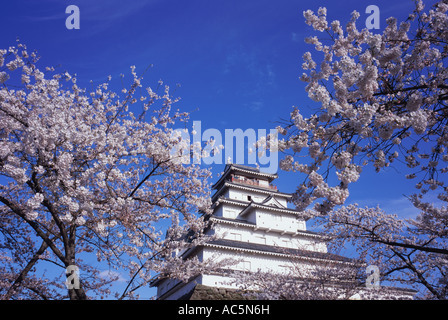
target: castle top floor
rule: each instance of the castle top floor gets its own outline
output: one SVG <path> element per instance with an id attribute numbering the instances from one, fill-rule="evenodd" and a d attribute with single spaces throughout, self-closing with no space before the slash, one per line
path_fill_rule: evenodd
<path id="1" fill-rule="evenodd" d="M 277 191 L 277 187 L 271 183 L 275 179 L 279 176 L 275 174 L 264 173 L 255 168 L 250 167 L 242 165 L 231 164 L 227 164 L 223 173 L 221 177 L 211 188 L 218 190 L 222 187 L 225 182 L 229 182 L 244 185 L 260 188 L 266 189 L 272 191 Z"/>

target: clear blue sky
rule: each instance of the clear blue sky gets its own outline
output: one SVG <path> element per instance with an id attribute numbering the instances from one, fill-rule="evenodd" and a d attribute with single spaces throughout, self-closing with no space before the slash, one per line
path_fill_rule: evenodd
<path id="1" fill-rule="evenodd" d="M 182 98 L 177 105 L 181 110 L 192 112 L 191 120 L 202 121 L 202 131 L 208 128 L 216 128 L 224 134 L 224 129 L 271 129 L 282 118 L 288 118 L 293 106 L 298 106 L 306 115 L 317 107 L 306 95 L 303 82 L 299 81 L 303 53 L 314 48 L 304 43 L 304 38 L 313 34 L 312 29 L 304 23 L 302 12 L 308 9 L 315 11 L 321 6 L 327 7 L 329 20 L 338 19 L 345 25 L 354 9 L 361 13 L 359 29 L 369 15 L 364 12 L 368 5 L 377 5 L 380 10 L 380 32 L 385 26 L 387 17 L 405 18 L 415 5 L 412 0 L 389 1 L 381 0 L 372 1 L 360 0 L 339 1 L 259 0 L 190 0 L 186 1 L 158 0 L 121 1 L 116 0 L 16 0 L 2 3 L 0 14 L 0 49 L 13 45 L 18 37 L 31 50 L 37 50 L 41 57 L 40 66 L 53 66 L 77 75 L 79 85 L 90 88 L 89 80 L 98 85 L 111 75 L 117 90 L 121 90 L 120 73 L 130 79 L 130 66 L 135 64 L 137 72 L 143 72 L 149 65 L 153 65 L 145 75 L 144 85 L 155 87 L 159 78 L 173 88 L 180 84 L 174 95 Z M 399 174 L 400 168 L 390 168 L 381 175 L 371 173 L 365 175 L 353 186 L 349 200 L 363 204 L 381 203 L 388 208 L 403 209 L 403 193 L 409 194 L 412 189 L 403 190 L 403 183 L 408 182 Z M 65 23 L 68 16 L 65 12 L 68 5 L 77 5 L 80 11 L 80 30 L 67 30 Z M 277 184 L 282 191 L 293 193 L 300 177 L 280 172 Z M 225 165 L 213 165 L 214 177 L 223 169 Z"/>
<path id="2" fill-rule="evenodd" d="M 329 20 L 338 19 L 345 25 L 354 9 L 362 13 L 359 22 L 363 24 L 368 15 L 364 12 L 367 6 L 373 4 L 379 6 L 381 23 L 380 30 L 384 29 L 386 17 L 393 16 L 404 19 L 414 6 L 412 0 L 387 1 L 383 0 L 318 1 L 262 0 L 192 0 L 184 1 L 162 0 L 38 0 L 2 1 L 0 13 L 0 49 L 14 45 L 17 37 L 32 50 L 37 50 L 41 56 L 41 66 L 56 66 L 73 74 L 77 73 L 78 84 L 88 88 L 90 79 L 96 84 L 104 82 L 109 74 L 119 83 L 120 73 L 130 77 L 129 67 L 134 64 L 141 73 L 150 65 L 154 65 L 145 76 L 144 85 L 156 86 L 159 78 L 172 87 L 181 84 L 174 94 L 183 98 L 177 106 L 185 111 L 192 111 L 191 119 L 201 121 L 203 129 L 216 128 L 220 130 L 240 128 L 268 129 L 276 126 L 275 121 L 288 117 L 293 106 L 299 106 L 306 115 L 315 107 L 304 91 L 304 84 L 299 79 L 303 53 L 313 49 L 304 43 L 304 38 L 313 34 L 311 28 L 305 24 L 302 12 L 308 9 L 315 11 L 321 6 L 327 7 Z M 404 179 L 399 172 L 400 168 L 391 168 L 382 174 L 368 173 L 353 185 L 349 201 L 369 205 L 382 204 L 385 208 L 409 215 L 409 205 L 402 195 L 413 190 L 403 188 Z M 69 15 L 64 12 L 68 5 L 78 5 L 80 12 L 80 30 L 68 30 L 64 24 Z M 293 192 L 299 181 L 298 177 L 280 172 L 277 184 L 281 191 Z M 212 168 L 216 175 L 225 165 L 217 165 Z"/>

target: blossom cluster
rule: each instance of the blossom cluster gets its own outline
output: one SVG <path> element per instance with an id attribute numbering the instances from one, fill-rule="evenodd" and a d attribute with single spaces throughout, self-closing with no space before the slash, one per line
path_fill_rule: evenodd
<path id="1" fill-rule="evenodd" d="M 313 36 L 306 39 L 307 43 L 314 46 L 315 53 L 307 52 L 303 55 L 303 73 L 301 78 L 306 84 L 306 90 L 310 98 L 321 106 L 320 111 L 306 118 L 297 106 L 291 113 L 290 122 L 278 128 L 278 132 L 288 138 L 279 140 L 279 149 L 288 154 L 281 162 L 281 169 L 304 173 L 307 177 L 296 193 L 296 206 L 303 209 L 320 197 L 324 201 L 314 207 L 324 213 L 345 201 L 349 184 L 357 181 L 364 166 L 372 164 L 378 172 L 396 162 L 406 163 L 411 172 L 405 172 L 409 179 L 420 178 L 416 186 L 422 194 L 435 188 L 441 190 L 439 198 L 446 197 L 446 184 L 443 177 L 447 170 L 446 152 L 448 145 L 447 101 L 448 97 L 447 41 L 448 7 L 444 1 L 437 2 L 428 12 L 424 12 L 424 5 L 419 1 L 407 20 L 399 24 L 395 18 L 389 18 L 383 32 L 379 34 L 366 28 L 360 30 L 357 26 L 358 12 L 353 12 L 351 19 L 344 28 L 339 21 L 328 22 L 326 8 L 320 8 L 316 14 L 309 9 L 303 13 L 306 23 L 324 37 Z M 333 170 L 340 182 L 338 186 L 330 187 L 327 182 Z M 323 175 L 326 179 L 317 179 L 317 174 Z"/>
<path id="2" fill-rule="evenodd" d="M 111 79 L 89 91 L 78 86 L 76 77 L 66 72 L 57 74 L 51 66 L 44 72 L 37 67 L 37 54 L 28 52 L 25 46 L 20 44 L 0 51 L 0 172 L 3 180 L 0 189 L 0 228 L 7 236 L 0 240 L 0 257 L 15 256 L 14 260 L 1 259 L 0 264 L 6 267 L 9 280 L 1 283 L 0 292 L 8 297 L 35 294 L 13 279 L 31 279 L 31 273 L 26 277 L 23 268 L 28 262 L 35 270 L 41 258 L 61 266 L 76 264 L 87 275 L 82 282 L 84 292 L 69 292 L 85 297 L 85 291 L 92 290 L 92 294 L 99 294 L 106 283 L 96 268 L 83 262 L 83 256 L 91 254 L 111 268 L 127 274 L 131 282 L 123 297 L 127 296 L 154 276 L 154 269 L 164 274 L 165 258 L 190 246 L 193 238 L 202 239 L 205 222 L 197 217 L 199 212 L 208 212 L 210 205 L 209 171 L 196 165 L 185 165 L 176 159 L 179 155 L 172 152 L 185 142 L 175 134 L 175 124 L 188 121 L 188 114 L 171 109 L 178 99 L 171 96 L 169 87 L 159 83 L 161 90 L 142 90 L 142 78 L 138 76 L 135 67 L 131 67 L 131 82 L 129 87 L 122 91 L 123 96 L 109 89 Z M 177 271 L 169 276 L 185 279 L 192 275 L 194 267 L 203 268 L 199 263 L 187 262 L 178 257 L 169 268 Z M 50 288 L 60 288 L 64 281 L 50 282 L 43 278 L 35 283 L 52 282 L 46 286 L 31 287 L 45 295 L 56 297 Z M 161 230 L 163 225 L 169 225 L 177 230 L 177 237 L 167 238 Z M 22 245 L 10 246 L 12 239 Z M 187 263 L 189 268 L 181 268 Z"/>
<path id="3" fill-rule="evenodd" d="M 359 13 L 353 12 L 351 20 L 343 27 L 339 21 L 326 22 L 326 10 L 320 8 L 316 15 L 310 10 L 304 12 L 305 22 L 324 37 L 311 36 L 305 42 L 314 46 L 315 53 L 308 52 L 303 55 L 303 79 L 309 97 L 322 107 L 318 112 L 306 118 L 296 107 L 291 113 L 290 121 L 277 131 L 288 138 L 279 141 L 279 146 L 287 154 L 281 162 L 282 169 L 304 173 L 305 179 L 299 185 L 293 199 L 297 207 L 307 212 L 330 238 L 329 249 L 333 251 L 352 246 L 361 261 L 378 266 L 384 280 L 418 289 L 420 298 L 447 299 L 448 217 L 447 213 L 448 189 L 446 174 L 448 170 L 448 104 L 448 71 L 447 67 L 448 49 L 448 4 L 440 0 L 425 12 L 422 1 L 416 1 L 415 9 L 404 22 L 398 23 L 395 18 L 389 18 L 382 33 L 357 28 Z M 408 197 L 417 212 L 416 216 L 405 220 L 390 212 L 385 212 L 379 208 L 361 208 L 357 205 L 342 206 L 348 197 L 349 185 L 360 178 L 363 168 L 369 166 L 380 172 L 392 165 L 415 185 L 415 193 Z M 338 180 L 336 187 L 329 184 Z"/>

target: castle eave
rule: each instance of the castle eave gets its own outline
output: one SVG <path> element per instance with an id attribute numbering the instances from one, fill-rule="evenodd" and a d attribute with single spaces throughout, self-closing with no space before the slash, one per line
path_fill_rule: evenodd
<path id="1" fill-rule="evenodd" d="M 284 248 L 260 244 L 250 243 L 232 240 L 220 239 L 202 245 L 205 247 L 243 252 L 257 254 L 291 258 L 294 259 L 318 262 L 330 262 L 340 264 L 357 264 L 352 259 L 341 256 L 335 254 L 304 250 Z"/>
<path id="2" fill-rule="evenodd" d="M 220 198 L 214 203 L 213 207 L 216 208 L 222 203 L 244 207 L 244 208 L 240 214 L 240 216 L 244 216 L 248 212 L 253 209 L 262 209 L 267 210 L 273 212 L 284 213 L 291 214 L 299 216 L 305 220 L 308 220 L 308 216 L 302 212 L 291 209 L 285 208 L 281 208 L 259 204 L 254 202 L 250 202 L 250 203 L 243 201 L 225 198 Z"/>
<path id="3" fill-rule="evenodd" d="M 223 174 L 220 178 L 212 187 L 214 189 L 218 188 L 218 187 L 226 178 L 231 172 L 241 173 L 249 176 L 262 178 L 266 179 L 270 182 L 275 179 L 278 178 L 278 174 L 273 174 L 261 172 L 260 170 L 248 166 L 232 164 L 227 164 Z"/>
<path id="4" fill-rule="evenodd" d="M 268 188 L 257 186 L 248 186 L 241 184 L 227 181 L 222 184 L 222 186 L 215 193 L 212 197 L 212 201 L 215 201 L 216 199 L 225 189 L 230 187 L 242 190 L 255 192 L 267 195 L 273 195 L 284 198 L 292 198 L 292 194 L 281 192 Z"/>
<path id="5" fill-rule="evenodd" d="M 281 231 L 267 227 L 262 226 L 258 226 L 254 223 L 243 220 L 226 218 L 214 216 L 209 219 L 216 223 L 230 224 L 235 226 L 242 227 L 251 228 L 256 230 L 279 233 L 283 235 L 299 236 L 304 237 L 309 237 L 322 240 L 327 240 L 328 238 L 327 236 L 314 232 L 305 230 L 289 231 L 281 230 Z"/>

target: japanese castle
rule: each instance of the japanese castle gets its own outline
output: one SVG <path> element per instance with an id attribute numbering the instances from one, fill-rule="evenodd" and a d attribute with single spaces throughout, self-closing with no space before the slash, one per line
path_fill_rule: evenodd
<path id="1" fill-rule="evenodd" d="M 171 279 L 161 277 L 151 284 L 157 287 L 157 299 L 164 300 L 188 299 L 196 287 L 233 289 L 236 285 L 229 282 L 232 271 L 247 272 L 262 271 L 276 273 L 287 272 L 298 260 L 305 265 L 328 263 L 341 264 L 350 263 L 350 259 L 327 252 L 326 240 L 324 235 L 306 230 L 307 217 L 301 212 L 288 208 L 287 204 L 293 195 L 281 192 L 271 182 L 277 178 L 277 174 L 264 173 L 254 167 L 232 164 L 227 164 L 223 173 L 220 178 L 212 187 L 216 191 L 212 197 L 212 206 L 213 212 L 209 219 L 213 222 L 213 228 L 207 233 L 217 235 L 217 239 L 202 246 L 191 249 L 182 254 L 186 257 L 195 255 L 204 260 L 217 255 L 223 259 L 238 259 L 237 263 L 228 266 L 225 272 L 211 272 L 202 274 L 186 283 Z"/>

